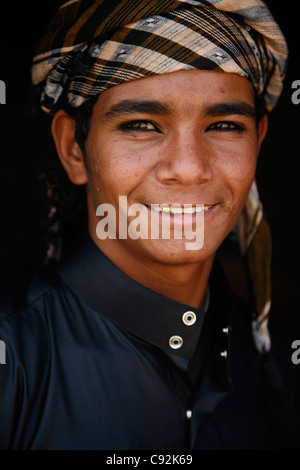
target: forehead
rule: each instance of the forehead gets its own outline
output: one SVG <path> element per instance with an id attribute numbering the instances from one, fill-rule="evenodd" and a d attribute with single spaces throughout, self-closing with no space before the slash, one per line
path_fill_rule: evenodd
<path id="1" fill-rule="evenodd" d="M 101 114 L 106 114 L 117 107 L 119 103 L 129 100 L 139 101 L 140 100 L 150 100 L 163 103 L 171 113 L 181 112 L 189 112 L 194 108 L 205 107 L 219 103 L 229 102 L 243 102 L 254 106 L 254 90 L 252 84 L 245 78 L 233 73 L 218 72 L 214 71 L 190 70 L 183 70 L 181 71 L 173 72 L 130 81 L 120 85 L 114 86 L 100 94 L 95 106 L 96 110 Z"/>

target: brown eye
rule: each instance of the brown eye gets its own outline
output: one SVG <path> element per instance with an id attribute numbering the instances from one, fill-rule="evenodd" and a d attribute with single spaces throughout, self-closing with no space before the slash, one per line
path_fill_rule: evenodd
<path id="1" fill-rule="evenodd" d="M 137 131 L 142 132 L 157 131 L 157 127 L 152 123 L 148 121 L 133 121 L 128 123 L 122 124 L 121 129 L 125 131 Z"/>
<path id="2" fill-rule="evenodd" d="M 243 127 L 233 122 L 229 121 L 222 121 L 214 123 L 210 127 L 209 125 L 209 130 L 215 130 L 223 132 L 232 131 L 240 132 L 244 130 Z"/>

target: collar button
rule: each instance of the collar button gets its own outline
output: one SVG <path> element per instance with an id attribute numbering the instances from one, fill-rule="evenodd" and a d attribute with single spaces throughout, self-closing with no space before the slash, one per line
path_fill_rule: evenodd
<path id="1" fill-rule="evenodd" d="M 182 337 L 175 335 L 169 338 L 169 346 L 173 349 L 177 349 L 181 348 L 183 344 L 183 340 Z"/>
<path id="2" fill-rule="evenodd" d="M 196 322 L 197 318 L 196 314 L 192 311 L 186 311 L 182 316 L 182 320 L 185 325 L 187 326 L 191 326 Z"/>
<path id="3" fill-rule="evenodd" d="M 220 351 L 220 356 L 226 359 L 227 357 L 227 351 L 225 350 L 221 352 Z"/>

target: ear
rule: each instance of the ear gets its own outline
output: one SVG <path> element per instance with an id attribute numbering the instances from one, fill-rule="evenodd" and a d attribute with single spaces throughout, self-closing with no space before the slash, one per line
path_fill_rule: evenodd
<path id="1" fill-rule="evenodd" d="M 260 148 L 265 137 L 267 133 L 268 125 L 268 117 L 266 113 L 260 120 L 258 124 L 258 150 L 260 150 Z"/>
<path id="2" fill-rule="evenodd" d="M 54 115 L 51 126 L 51 130 L 58 155 L 63 166 L 66 171 L 71 182 L 77 185 L 87 184 L 87 175 L 82 152 L 78 144 L 75 139 L 75 120 L 62 110 L 60 110 Z"/>

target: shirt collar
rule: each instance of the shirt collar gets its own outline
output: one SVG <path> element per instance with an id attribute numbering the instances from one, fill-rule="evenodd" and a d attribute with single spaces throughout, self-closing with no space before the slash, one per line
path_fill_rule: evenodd
<path id="1" fill-rule="evenodd" d="M 105 318 L 136 337 L 159 348 L 165 352 L 189 360 L 194 354 L 201 332 L 205 316 L 205 310 L 195 308 L 175 301 L 145 287 L 129 277 L 107 258 L 96 245 L 89 235 L 85 235 L 82 241 L 64 257 L 59 269 L 63 279 L 72 291 L 86 304 Z"/>

